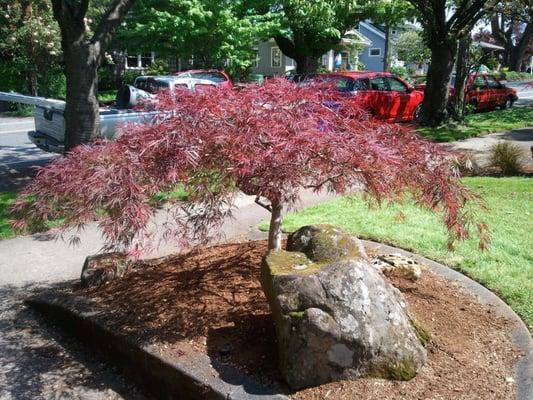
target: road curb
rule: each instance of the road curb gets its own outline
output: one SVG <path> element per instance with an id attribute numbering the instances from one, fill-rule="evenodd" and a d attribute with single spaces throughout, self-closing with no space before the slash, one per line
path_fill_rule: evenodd
<path id="1" fill-rule="evenodd" d="M 533 388 L 533 340 L 525 324 L 509 306 L 495 294 L 485 287 L 457 271 L 451 268 L 419 255 L 405 250 L 369 240 L 362 240 L 366 247 L 378 253 L 399 253 L 407 257 L 411 257 L 419 263 L 428 267 L 437 274 L 457 283 L 461 287 L 476 297 L 480 303 L 490 306 L 496 314 L 508 320 L 513 324 L 512 333 L 512 339 L 513 343 L 523 354 L 515 369 L 515 382 L 517 390 L 517 400 L 532 400 Z"/>
<path id="2" fill-rule="evenodd" d="M 41 313 L 54 323 L 108 359 L 119 367 L 139 385 L 146 388 L 158 399 L 213 400 L 289 400 L 286 396 L 273 393 L 270 389 L 261 386 L 248 377 L 228 366 L 217 363 L 204 354 L 193 352 L 182 358 L 178 356 L 170 359 L 158 354 L 153 347 L 140 345 L 123 334 L 113 332 L 98 320 L 103 313 L 95 310 L 87 300 L 79 296 L 49 291 L 37 295 L 24 301 L 27 305 Z"/>

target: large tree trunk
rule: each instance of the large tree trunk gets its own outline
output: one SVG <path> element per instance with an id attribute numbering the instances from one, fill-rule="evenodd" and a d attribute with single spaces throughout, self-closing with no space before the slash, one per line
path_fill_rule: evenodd
<path id="1" fill-rule="evenodd" d="M 97 99 L 97 72 L 99 56 L 97 50 L 93 44 L 87 42 L 83 43 L 76 42 L 64 48 L 65 69 L 67 80 L 67 93 L 65 113 L 65 151 L 67 152 L 79 144 L 86 143 L 97 135 L 99 131 L 99 107 Z"/>
<path id="2" fill-rule="evenodd" d="M 457 42 L 453 40 L 445 41 L 434 41 L 430 44 L 431 56 L 431 61 L 427 75 L 427 81 L 422 106 L 420 122 L 425 125 L 433 126 L 437 126 L 445 122 L 448 116 L 447 109 L 449 93 L 448 87 L 455 60 L 457 46 Z"/>
<path id="3" fill-rule="evenodd" d="M 525 54 L 531 40 L 533 40 L 533 23 L 529 23 L 526 28 L 520 40 L 516 45 L 511 47 L 509 57 L 509 70 L 518 72 L 521 71 L 522 63 Z"/>
<path id="4" fill-rule="evenodd" d="M 281 203 L 277 202 L 271 202 L 271 217 L 269 230 L 268 245 L 268 250 L 278 251 L 281 250 L 282 240 L 281 223 L 282 225 L 282 207 Z"/>
<path id="5" fill-rule="evenodd" d="M 388 72 L 390 68 L 390 43 L 391 37 L 390 39 L 391 33 L 391 27 L 387 25 L 386 27 L 385 36 L 384 58 L 383 61 L 383 71 Z"/>
<path id="6" fill-rule="evenodd" d="M 468 35 L 459 41 L 459 44 L 457 53 L 456 74 L 453 100 L 452 103 L 453 104 L 452 111 L 454 119 L 460 122 L 464 122 L 466 90 L 466 84 L 471 68 L 469 53 L 471 42 L 471 37 Z"/>
<path id="7" fill-rule="evenodd" d="M 301 74 L 316 73 L 320 65 L 319 61 L 319 57 L 311 55 L 312 56 L 306 55 L 297 55 L 295 59 L 297 65 L 296 69 L 296 73 Z"/>

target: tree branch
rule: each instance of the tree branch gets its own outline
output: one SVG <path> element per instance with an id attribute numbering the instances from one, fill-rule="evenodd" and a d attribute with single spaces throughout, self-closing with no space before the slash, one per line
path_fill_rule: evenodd
<path id="1" fill-rule="evenodd" d="M 92 41 L 99 49 L 99 57 L 100 59 L 111 41 L 115 32 L 118 28 L 123 18 L 134 4 L 135 0 L 114 0 L 107 9 L 106 13 L 102 17 L 95 31 Z"/>
<path id="2" fill-rule="evenodd" d="M 264 208 L 270 212 L 272 212 L 272 208 L 271 204 L 267 204 L 261 201 L 261 200 L 260 196 L 256 196 L 255 201 L 255 203 L 259 205 Z"/>
<path id="3" fill-rule="evenodd" d="M 273 37 L 275 38 L 276 43 L 282 52 L 288 57 L 294 59 L 296 58 L 296 47 L 293 41 L 290 39 L 282 35 L 277 35 Z"/>

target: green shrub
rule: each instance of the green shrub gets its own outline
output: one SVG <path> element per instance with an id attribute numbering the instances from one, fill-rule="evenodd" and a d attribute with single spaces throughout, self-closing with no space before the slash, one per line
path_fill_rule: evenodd
<path id="1" fill-rule="evenodd" d="M 502 141 L 491 146 L 489 153 L 489 163 L 491 167 L 498 168 L 502 175 L 507 176 L 519 175 L 523 170 L 523 163 L 522 159 L 524 152 L 520 146 L 508 141 Z"/>
<path id="2" fill-rule="evenodd" d="M 404 79 L 408 79 L 409 77 L 409 73 L 406 67 L 402 66 L 393 66 L 390 68 L 390 72 L 403 78 Z"/>

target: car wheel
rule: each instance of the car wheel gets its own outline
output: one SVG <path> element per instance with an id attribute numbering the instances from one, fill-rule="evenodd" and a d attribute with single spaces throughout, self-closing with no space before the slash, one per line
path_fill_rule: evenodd
<path id="1" fill-rule="evenodd" d="M 415 109 L 413 118 L 415 122 L 416 121 L 420 121 L 419 120 L 421 116 L 422 103 L 420 103 Z"/>
<path id="2" fill-rule="evenodd" d="M 500 107 L 503 110 L 507 108 L 511 108 L 513 106 L 514 102 L 512 97 L 510 95 L 506 100 Z"/>

